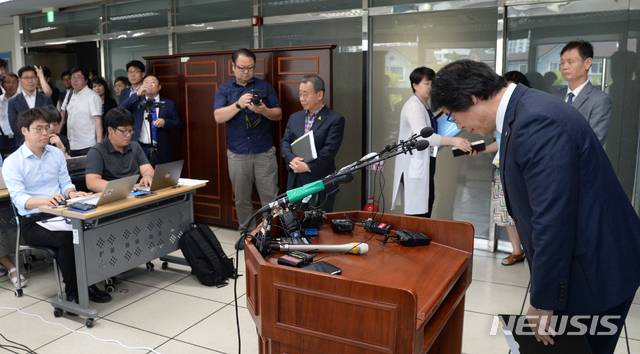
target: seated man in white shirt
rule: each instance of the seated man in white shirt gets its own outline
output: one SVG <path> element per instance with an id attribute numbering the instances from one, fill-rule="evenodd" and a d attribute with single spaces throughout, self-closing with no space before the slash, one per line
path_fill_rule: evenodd
<path id="1" fill-rule="evenodd" d="M 46 114 L 41 108 L 34 108 L 19 114 L 18 119 L 18 125 L 25 138 L 25 143 L 14 153 L 7 158 L 2 169 L 2 173 L 13 203 L 16 207 L 21 218 L 21 230 L 23 239 L 28 245 L 49 247 L 57 249 L 58 253 L 57 259 L 65 285 L 65 291 L 68 301 L 78 301 L 74 249 L 71 231 L 50 231 L 37 224 L 37 221 L 52 218 L 50 214 L 39 213 L 38 206 L 55 206 L 65 199 L 90 196 L 89 192 L 77 192 L 69 177 L 65 158 L 59 149 L 48 144 L 50 126 L 45 119 Z M 92 285 L 89 289 L 89 299 L 95 302 L 107 302 L 111 300 L 111 296 Z"/>
<path id="2" fill-rule="evenodd" d="M 63 104 L 61 113 L 62 119 L 60 126 L 67 124 L 67 135 L 70 145 L 70 151 L 69 153 L 72 157 L 86 155 L 91 147 L 102 140 L 103 136 L 102 119 L 102 101 L 99 95 L 87 86 L 89 73 L 86 69 L 77 67 L 71 70 L 71 82 L 74 92 L 70 99 Z"/>

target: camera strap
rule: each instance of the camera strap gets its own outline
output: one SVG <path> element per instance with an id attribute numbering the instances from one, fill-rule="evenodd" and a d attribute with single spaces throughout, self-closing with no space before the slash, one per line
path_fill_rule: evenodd
<path id="1" fill-rule="evenodd" d="M 253 129 L 257 127 L 257 126 L 261 121 L 261 117 L 259 117 L 256 121 L 252 122 L 250 120 L 247 113 L 245 111 L 245 115 L 246 127 L 248 129 Z"/>

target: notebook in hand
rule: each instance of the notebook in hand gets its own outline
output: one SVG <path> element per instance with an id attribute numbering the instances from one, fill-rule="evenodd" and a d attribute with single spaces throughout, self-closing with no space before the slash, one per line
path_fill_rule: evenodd
<path id="1" fill-rule="evenodd" d="M 293 153 L 296 157 L 302 157 L 305 163 L 311 162 L 317 158 L 317 151 L 316 151 L 314 138 L 312 129 L 305 134 L 296 140 L 291 144 L 291 148 Z"/>
<path id="2" fill-rule="evenodd" d="M 471 147 L 473 151 L 484 151 L 486 148 L 484 140 L 479 140 L 471 143 Z M 469 154 L 461 150 L 456 147 L 452 147 L 451 149 L 454 156 L 455 157 L 466 155 Z"/>
<path id="3" fill-rule="evenodd" d="M 566 319 L 565 326 L 562 325 L 562 319 L 558 318 L 555 327 L 557 334 L 553 337 L 554 345 L 546 345 L 542 342 L 538 342 L 531 328 L 527 325 L 526 315 L 498 315 L 500 319 L 500 326 L 511 350 L 512 354 L 593 354 L 584 334 L 576 327 L 572 325 L 570 320 Z"/>
<path id="4" fill-rule="evenodd" d="M 169 187 L 177 185 L 179 180 L 183 165 L 184 160 L 179 160 L 177 161 L 171 162 L 157 165 L 155 169 L 154 175 L 152 183 L 149 187 L 139 186 L 138 185 L 137 190 L 144 191 L 155 191 Z"/>

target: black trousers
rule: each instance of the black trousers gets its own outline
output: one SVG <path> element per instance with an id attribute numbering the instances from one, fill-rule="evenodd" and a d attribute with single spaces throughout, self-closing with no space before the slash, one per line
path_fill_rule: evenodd
<path id="1" fill-rule="evenodd" d="M 21 217 L 21 227 L 22 237 L 28 246 L 43 246 L 57 249 L 57 262 L 61 271 L 65 287 L 65 292 L 67 296 L 73 293 L 77 294 L 77 286 L 75 260 L 72 233 L 71 231 L 50 231 L 40 226 L 36 222 L 42 220 L 52 218 L 54 215 L 42 214 L 34 214 L 29 217 Z"/>
<path id="2" fill-rule="evenodd" d="M 619 316 L 619 319 L 608 319 L 608 323 L 615 325 L 617 329 L 616 333 L 612 335 L 600 335 L 590 334 L 591 330 L 590 328 L 592 321 L 591 317 L 580 321 L 590 329 L 585 336 L 594 354 L 613 354 L 626 318 L 634 298 L 633 296 L 621 304 L 597 314 L 593 315 L 593 317 L 598 316 L 599 319 L 605 316 Z M 598 324 L 594 333 L 605 333 L 610 332 L 610 328 L 603 326 L 599 320 Z M 558 316 L 567 315 L 563 311 L 557 311 L 553 314 Z"/>
<path id="3" fill-rule="evenodd" d="M 83 156 L 87 155 L 87 154 L 90 149 L 90 147 L 88 148 L 77 150 L 71 150 L 69 151 L 69 155 L 72 157 Z"/>

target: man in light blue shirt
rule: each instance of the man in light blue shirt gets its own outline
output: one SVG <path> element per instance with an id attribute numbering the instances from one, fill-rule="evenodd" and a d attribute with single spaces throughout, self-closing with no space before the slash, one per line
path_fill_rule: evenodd
<path id="1" fill-rule="evenodd" d="M 68 301 L 78 301 L 75 262 L 71 231 L 50 231 L 40 226 L 37 222 L 51 217 L 52 215 L 39 213 L 38 206 L 55 206 L 66 199 L 78 197 L 90 196 L 90 193 L 76 191 L 69 176 L 65 159 L 61 150 L 48 144 L 49 133 L 51 128 L 45 119 L 47 113 L 39 108 L 33 108 L 18 114 L 18 126 L 25 138 L 24 144 L 14 153 L 7 158 L 2 169 L 2 173 L 13 203 L 16 207 L 21 217 L 21 229 L 23 238 L 28 245 L 49 247 L 58 249 L 58 261 L 65 285 L 65 291 Z M 101 302 L 107 302 L 112 298 L 94 285 L 89 288 L 89 296 L 92 301 Z"/>

